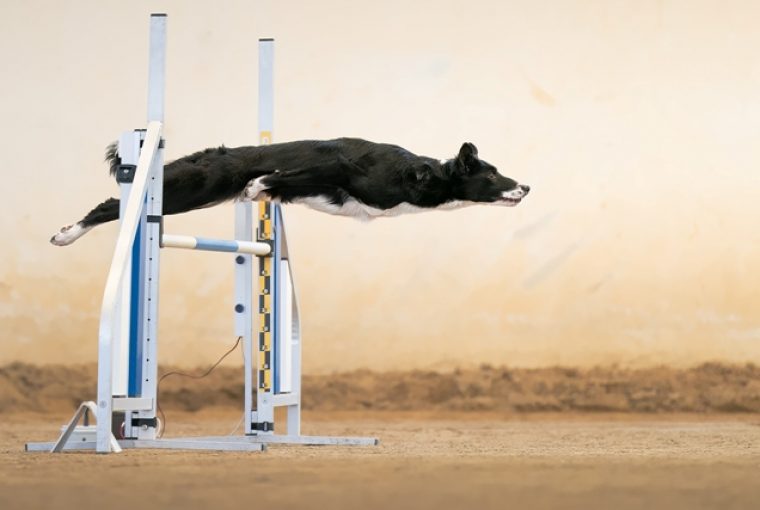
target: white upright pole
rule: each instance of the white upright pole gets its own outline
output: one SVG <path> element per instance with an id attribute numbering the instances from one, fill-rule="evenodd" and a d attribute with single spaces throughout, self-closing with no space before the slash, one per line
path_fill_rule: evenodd
<path id="1" fill-rule="evenodd" d="M 149 73 L 148 100 L 148 105 L 147 114 L 148 122 L 155 120 L 164 123 L 165 87 L 166 40 L 167 15 L 158 13 L 160 14 L 151 14 L 150 23 Z"/>
<path id="2" fill-rule="evenodd" d="M 274 106 L 274 40 L 269 37 L 264 39 L 259 39 L 259 78 L 258 82 L 259 86 L 258 119 L 259 141 L 261 145 L 267 145 L 272 143 L 274 114 L 273 110 Z"/>
<path id="3" fill-rule="evenodd" d="M 144 313 L 142 343 L 142 365 L 140 385 L 140 397 L 152 399 L 153 403 L 150 410 L 138 411 L 137 423 L 137 439 L 152 439 L 156 438 L 157 424 L 156 417 L 158 354 L 157 349 L 161 223 L 162 217 L 164 144 L 162 139 L 151 169 L 151 180 L 149 184 L 145 207 L 146 213 L 145 246 L 143 262 L 145 268 L 144 275 L 143 307 Z M 166 41 L 167 18 L 166 14 L 150 14 L 150 35 L 147 120 L 164 122 L 165 86 Z"/>
<path id="4" fill-rule="evenodd" d="M 253 394 L 254 390 L 253 375 L 255 367 L 253 357 L 253 268 L 254 260 L 251 254 L 238 253 L 235 257 L 234 315 L 235 335 L 242 338 L 244 365 L 244 434 L 252 434 L 253 406 Z M 253 241 L 253 230 L 252 203 L 248 201 L 240 201 L 235 204 L 235 239 L 242 241 Z"/>

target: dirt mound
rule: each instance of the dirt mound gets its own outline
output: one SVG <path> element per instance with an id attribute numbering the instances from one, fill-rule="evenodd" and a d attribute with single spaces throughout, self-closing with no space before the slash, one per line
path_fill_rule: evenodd
<path id="1" fill-rule="evenodd" d="M 303 408 L 317 410 L 455 410 L 459 411 L 552 412 L 760 412 L 760 367 L 753 365 L 730 365 L 710 363 L 687 369 L 660 367 L 645 369 L 624 369 L 616 367 L 581 369 L 555 367 L 536 369 L 515 369 L 484 366 L 477 369 L 448 372 L 420 371 L 396 372 L 376 372 L 364 370 L 328 375 L 304 376 Z M 69 410 L 83 400 L 94 399 L 96 390 L 96 365 L 65 366 L 57 365 L 39 366 L 15 363 L 0 368 L 0 412 Z M 166 378 L 160 385 L 161 404 L 164 408 L 192 411 L 211 406 L 241 406 L 243 392 L 241 368 L 221 367 L 200 381 L 176 376 Z M 167 367 L 161 373 L 171 370 Z"/>

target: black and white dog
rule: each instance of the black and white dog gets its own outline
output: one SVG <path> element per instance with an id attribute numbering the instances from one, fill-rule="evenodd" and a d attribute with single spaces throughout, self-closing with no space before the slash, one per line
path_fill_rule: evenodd
<path id="1" fill-rule="evenodd" d="M 300 141 L 261 146 L 207 149 L 166 164 L 164 171 L 163 214 L 176 214 L 211 206 L 230 200 L 254 200 L 267 199 L 284 203 L 299 203 L 320 211 L 368 220 L 376 217 L 431 210 L 454 209 L 479 203 L 514 206 L 529 192 L 530 188 L 498 173 L 495 167 L 479 159 L 476 147 L 470 143 L 463 144 L 456 157 L 448 160 L 438 160 L 414 154 L 398 146 L 374 143 L 360 139 L 343 138 L 327 141 Z M 97 225 L 118 219 L 119 200 L 110 198 L 95 208 L 76 224 L 64 227 L 51 238 L 51 243 L 60 246 L 69 245 Z M 113 176 L 121 163 L 114 144 L 108 148 L 106 159 Z"/>

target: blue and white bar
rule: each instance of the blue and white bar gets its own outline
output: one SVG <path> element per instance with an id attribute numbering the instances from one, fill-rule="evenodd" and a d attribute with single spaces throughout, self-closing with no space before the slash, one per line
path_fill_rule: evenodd
<path id="1" fill-rule="evenodd" d="M 161 247 L 165 247 L 218 252 L 245 253 L 260 256 L 270 255 L 271 249 L 270 245 L 266 243 L 236 240 L 224 240 L 182 235 L 176 235 L 164 234 L 162 237 Z"/>

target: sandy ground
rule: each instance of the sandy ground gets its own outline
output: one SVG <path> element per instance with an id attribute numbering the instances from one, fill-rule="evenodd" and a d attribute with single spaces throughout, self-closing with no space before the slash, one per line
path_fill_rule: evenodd
<path id="1" fill-rule="evenodd" d="M 376 447 L 272 447 L 264 453 L 129 451 L 116 455 L 23 453 L 23 443 L 28 440 L 50 440 L 66 417 L 13 412 L 0 415 L 0 508 L 184 508 L 261 508 L 324 509 L 563 508 L 608 509 L 757 508 L 760 500 L 760 414 L 671 415 L 590 413 L 539 414 L 364 412 L 317 412 L 304 413 L 304 433 L 323 434 L 377 435 L 383 443 Z M 232 409 L 207 409 L 198 413 L 172 412 L 167 435 L 228 434 L 239 418 Z"/>

